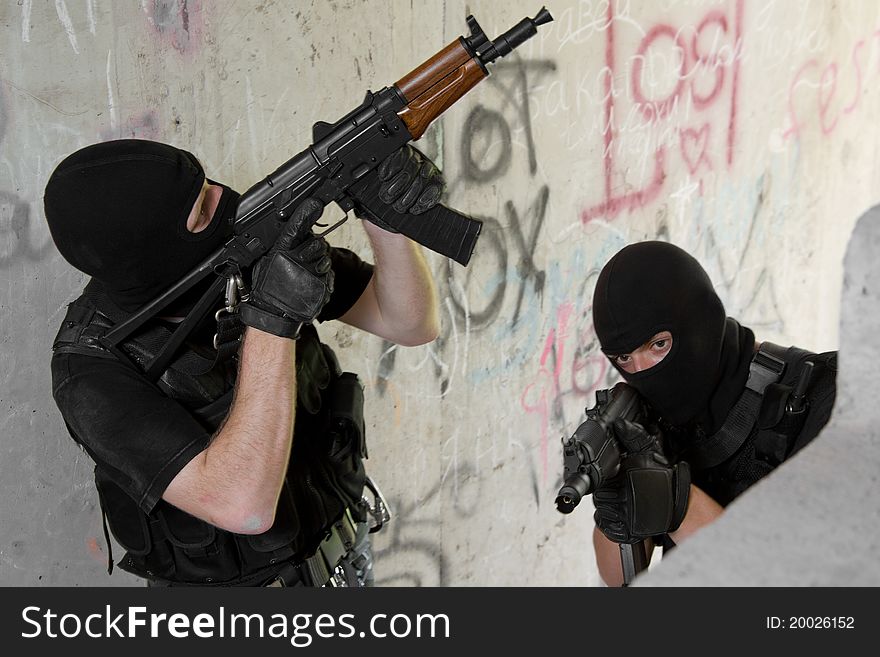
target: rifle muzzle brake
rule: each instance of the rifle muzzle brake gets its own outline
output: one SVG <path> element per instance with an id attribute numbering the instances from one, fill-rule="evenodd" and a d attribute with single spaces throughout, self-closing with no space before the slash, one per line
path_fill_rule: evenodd
<path id="1" fill-rule="evenodd" d="M 493 41 L 489 40 L 473 16 L 467 16 L 467 22 L 471 30 L 471 36 L 466 39 L 468 45 L 476 51 L 480 62 L 485 65 L 507 55 L 524 42 L 536 34 L 538 26 L 551 22 L 553 18 L 545 6 L 538 13 L 534 18 L 526 17 L 510 29 L 499 36 Z"/>

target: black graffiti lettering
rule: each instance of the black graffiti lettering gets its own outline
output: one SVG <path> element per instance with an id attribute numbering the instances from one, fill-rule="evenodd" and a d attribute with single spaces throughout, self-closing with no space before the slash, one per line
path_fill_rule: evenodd
<path id="1" fill-rule="evenodd" d="M 485 219 L 476 256 L 484 261 L 486 254 L 491 254 L 494 260 L 494 278 L 497 282 L 487 302 L 477 308 L 472 302 L 470 293 L 473 288 L 470 284 L 473 275 L 470 270 L 466 270 L 463 281 L 458 286 L 454 284 L 460 269 L 447 262 L 447 280 L 450 284 L 450 296 L 457 315 L 463 319 L 467 313 L 472 331 L 491 325 L 499 314 L 506 294 L 508 262 L 514 248 L 518 257 L 517 271 L 519 282 L 516 305 L 512 320 L 513 324 L 518 320 L 527 286 L 530 281 L 537 296 L 542 294 L 546 278 L 545 271 L 535 266 L 534 257 L 540 233 L 545 221 L 550 189 L 543 184 L 525 216 L 528 232 L 523 229 L 523 222 L 512 201 L 508 201 L 505 206 L 509 225 L 503 228 L 495 219 Z M 466 306 L 458 291 L 463 290 L 468 296 Z"/>
<path id="2" fill-rule="evenodd" d="M 527 283 L 532 280 L 534 292 L 539 296 L 543 293 L 545 278 L 545 270 L 539 270 L 534 263 L 534 254 L 537 246 L 539 234 L 544 223 L 549 196 L 549 187 L 545 184 L 539 192 L 537 200 L 530 208 L 535 219 L 532 223 L 532 228 L 527 239 L 525 238 L 516 209 L 511 200 L 507 202 L 506 207 L 510 223 L 509 232 L 513 235 L 514 241 L 520 252 L 520 258 L 518 269 L 520 285 L 513 321 L 515 324 L 518 319 Z"/>
<path id="3" fill-rule="evenodd" d="M 424 507 L 424 499 L 413 502 L 406 502 L 401 497 L 391 497 L 389 501 L 395 515 L 394 522 L 390 523 L 382 535 L 387 547 L 373 551 L 376 561 L 393 563 L 398 562 L 427 562 L 429 573 L 436 573 L 441 586 L 448 585 L 449 562 L 443 553 L 442 544 L 422 536 L 422 530 L 429 530 L 439 522 L 438 518 L 423 519 L 419 517 L 419 513 Z M 431 584 L 430 574 L 418 570 L 411 565 L 404 571 L 395 570 L 391 575 L 377 576 L 377 584 L 387 586 L 423 586 Z M 439 492 L 439 486 L 435 486 L 425 497 L 430 500 Z"/>
<path id="4" fill-rule="evenodd" d="M 478 182 L 486 182 L 496 179 L 505 173 L 510 166 L 512 145 L 510 128 L 502 115 L 498 112 L 478 105 L 471 112 L 466 120 L 462 134 L 461 152 L 463 175 L 467 180 Z M 484 164 L 484 160 L 492 151 L 495 144 L 501 144 L 497 154 L 489 164 Z M 475 147 L 480 148 L 480 153 L 474 153 Z"/>
<path id="5" fill-rule="evenodd" d="M 409 495 L 388 498 L 394 519 L 380 535 L 387 547 L 373 552 L 377 562 L 414 562 L 427 564 L 428 568 L 421 572 L 411 565 L 405 570 L 377 576 L 377 584 L 386 586 L 397 585 L 425 586 L 431 584 L 435 575 L 439 586 L 447 586 L 451 584 L 452 562 L 444 553 L 442 538 L 433 539 L 432 535 L 441 523 L 441 518 L 425 510 L 435 507 L 430 502 L 451 495 L 452 499 L 452 510 L 458 519 L 465 521 L 474 519 L 483 506 L 482 481 L 474 465 L 469 461 L 460 460 L 458 452 L 460 447 L 453 439 L 452 444 L 453 453 L 450 458 L 451 464 L 433 485 L 416 499 Z"/>
<path id="6" fill-rule="evenodd" d="M 499 314 L 505 295 L 507 279 L 508 254 L 504 234 L 504 229 L 495 218 L 483 218 L 483 227 L 474 257 L 484 261 L 488 256 L 495 260 L 493 270 L 498 276 L 497 285 L 486 301 L 479 305 L 473 301 L 469 293 L 476 287 L 480 290 L 486 286 L 472 286 L 471 281 L 475 275 L 471 268 L 464 269 L 464 280 L 459 284 L 453 284 L 457 276 L 461 274 L 461 269 L 450 260 L 446 261 L 449 292 L 451 302 L 459 317 L 463 318 L 467 315 L 472 330 L 477 330 L 491 324 Z M 458 290 L 462 290 L 468 295 L 466 300 L 461 298 Z"/>
<path id="7" fill-rule="evenodd" d="M 453 317 L 443 324 L 443 332 L 430 348 L 435 362 L 435 375 L 443 395 L 449 390 L 450 374 L 444 358 L 453 342 L 450 338 L 455 330 L 478 331 L 492 325 L 499 317 L 510 285 L 508 267 L 515 258 L 518 286 L 516 302 L 512 320 L 514 324 L 520 319 L 530 286 L 536 297 L 543 295 L 546 273 L 535 265 L 536 247 L 546 218 L 550 189 L 546 184 L 541 186 L 526 210 L 522 213 L 510 198 L 506 199 L 504 225 L 494 217 L 475 217 L 483 220 L 483 229 L 469 268 L 461 268 L 449 260 L 445 261 L 445 300 Z M 480 104 L 474 105 L 465 119 L 458 145 L 462 173 L 449 187 L 493 184 L 509 173 L 513 159 L 513 133 L 524 136 L 530 178 L 537 173 L 537 153 L 531 125 L 530 92 L 543 76 L 557 70 L 553 60 L 516 60 L 498 63 L 489 79 L 501 101 L 490 108 Z M 386 342 L 382 347 L 378 370 L 378 389 L 383 395 L 395 368 L 394 354 Z"/>
<path id="8" fill-rule="evenodd" d="M 518 58 L 514 60 L 497 63 L 492 75 L 489 79 L 493 86 L 500 91 L 506 102 L 514 107 L 524 130 L 529 161 L 529 175 L 534 175 L 537 170 L 537 158 L 531 123 L 531 115 L 528 102 L 530 89 L 529 82 L 529 72 L 537 73 L 537 77 L 556 71 L 556 63 L 551 60 L 524 60 Z"/>

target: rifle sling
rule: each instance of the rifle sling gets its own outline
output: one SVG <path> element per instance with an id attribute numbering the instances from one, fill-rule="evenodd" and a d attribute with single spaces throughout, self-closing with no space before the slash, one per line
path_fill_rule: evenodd
<path id="1" fill-rule="evenodd" d="M 772 343 L 764 342 L 751 361 L 749 374 L 744 391 L 718 431 L 699 441 L 686 453 L 685 458 L 693 467 L 700 469 L 712 468 L 720 464 L 737 452 L 749 436 L 757 421 L 766 387 L 772 383 L 776 383 L 783 375 L 786 365 L 784 358 L 786 349 Z"/>

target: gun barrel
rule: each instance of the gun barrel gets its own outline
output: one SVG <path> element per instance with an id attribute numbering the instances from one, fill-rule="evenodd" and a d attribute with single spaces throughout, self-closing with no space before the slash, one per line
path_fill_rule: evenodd
<path id="1" fill-rule="evenodd" d="M 564 484 L 559 491 L 556 500 L 557 509 L 562 513 L 570 513 L 580 502 L 584 496 L 592 493 L 594 489 L 593 483 L 590 477 L 584 474 L 576 473 L 565 480 Z"/>
<path id="2" fill-rule="evenodd" d="M 611 427 L 616 420 L 623 419 L 634 421 L 638 418 L 642 408 L 640 397 L 635 389 L 620 381 L 610 392 L 610 400 L 608 395 L 601 397 L 597 391 L 597 404 L 593 411 L 587 410 L 587 420 L 577 428 L 571 438 L 563 442 L 563 453 L 565 480 L 557 495 L 556 502 L 557 510 L 562 513 L 571 513 L 585 495 L 590 495 L 618 472 L 621 456 L 621 449 Z"/>
<path id="3" fill-rule="evenodd" d="M 525 41 L 537 34 L 537 27 L 552 21 L 553 17 L 546 8 L 542 7 L 538 14 L 533 18 L 526 17 L 509 30 L 496 38 L 486 52 L 480 54 L 480 61 L 485 65 L 500 57 L 506 56 Z"/>

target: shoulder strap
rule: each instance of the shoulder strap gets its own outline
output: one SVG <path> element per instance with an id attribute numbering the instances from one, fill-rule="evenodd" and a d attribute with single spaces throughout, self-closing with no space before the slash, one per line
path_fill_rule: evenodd
<path id="1" fill-rule="evenodd" d="M 91 293 L 80 297 L 68 305 L 68 310 L 53 343 L 53 352 L 59 354 L 70 353 L 116 359 L 143 373 L 147 366 L 157 364 L 158 358 L 154 349 L 146 349 L 149 356 L 148 362 L 142 363 L 130 353 L 125 353 L 125 343 L 108 346 L 104 338 L 118 324 L 118 317 L 112 305 L 105 309 L 101 304 L 102 298 L 100 294 Z M 236 313 L 218 312 L 215 317 L 217 325 L 214 341 L 216 356 L 199 369 L 189 372 L 193 374 L 203 374 L 219 363 L 226 361 L 238 352 L 244 328 Z M 176 347 L 170 351 L 163 347 L 158 352 L 167 356 L 176 351 Z M 145 350 L 137 348 L 137 340 L 132 340 L 129 346 L 135 345 L 133 350 L 140 352 Z M 163 367 L 158 376 L 167 368 L 164 357 L 160 363 Z M 172 338 L 179 334 L 174 332 Z"/>
<path id="2" fill-rule="evenodd" d="M 68 309 L 53 343 L 52 349 L 55 354 L 73 353 L 104 358 L 116 358 L 113 354 L 103 346 L 101 339 L 112 324 L 111 320 L 102 314 L 92 305 L 80 297 L 68 305 Z"/>
<path id="3" fill-rule="evenodd" d="M 787 349 L 764 341 L 750 363 L 749 375 L 742 394 L 728 415 L 721 428 L 715 433 L 700 441 L 689 450 L 685 457 L 693 467 L 700 469 L 711 468 L 725 461 L 741 447 L 752 431 L 756 423 L 764 392 L 767 386 L 780 380 L 786 368 L 785 356 Z"/>

